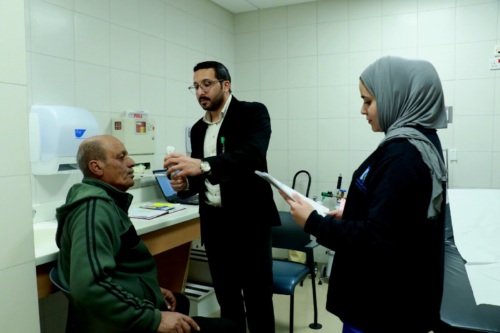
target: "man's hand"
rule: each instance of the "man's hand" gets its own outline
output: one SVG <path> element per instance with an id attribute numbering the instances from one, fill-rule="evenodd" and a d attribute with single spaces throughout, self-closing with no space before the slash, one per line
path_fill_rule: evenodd
<path id="1" fill-rule="evenodd" d="M 164 168 L 168 169 L 167 172 L 167 176 L 171 174 L 176 171 L 180 171 L 174 175 L 178 177 L 196 176 L 202 174 L 201 167 L 200 169 L 201 160 L 192 158 L 181 154 L 176 153 L 172 153 L 165 156 L 164 161 Z"/>
<path id="2" fill-rule="evenodd" d="M 303 201 L 299 195 L 295 193 L 292 194 L 294 199 L 289 198 L 283 191 L 279 191 L 280 194 L 291 207 L 291 214 L 295 222 L 303 228 L 310 214 L 315 210 L 313 206 L 309 203 L 307 201 Z"/>
<path id="3" fill-rule="evenodd" d="M 187 188 L 188 184 L 187 178 L 182 176 L 179 176 L 178 173 L 172 175 L 170 181 L 172 188 L 175 192 L 179 192 Z"/>
<path id="4" fill-rule="evenodd" d="M 157 329 L 157 332 L 162 333 L 187 333 L 191 332 L 191 327 L 196 331 L 200 331 L 200 328 L 196 322 L 190 317 L 177 312 L 161 312 L 161 320 L 160 324 Z"/>
<path id="5" fill-rule="evenodd" d="M 167 307 L 171 312 L 175 311 L 176 307 L 176 300 L 174 294 L 169 290 L 160 287 L 162 294 L 166 302 Z"/>

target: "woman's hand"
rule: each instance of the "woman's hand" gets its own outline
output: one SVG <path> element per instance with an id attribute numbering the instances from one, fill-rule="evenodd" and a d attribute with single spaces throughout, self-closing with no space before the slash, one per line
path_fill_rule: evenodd
<path id="1" fill-rule="evenodd" d="M 342 219 L 343 211 L 343 209 L 335 209 L 337 210 L 330 211 L 326 213 L 326 215 L 330 215 L 337 219 Z"/>
<path id="2" fill-rule="evenodd" d="M 311 213 L 315 210 L 313 206 L 309 203 L 301 198 L 297 193 L 293 193 L 293 200 L 286 195 L 283 191 L 279 191 L 280 194 L 291 207 L 291 214 L 295 222 L 299 225 L 303 227 Z"/>
<path id="3" fill-rule="evenodd" d="M 340 201 L 340 205 L 338 209 L 325 213 L 328 215 L 330 215 L 337 219 L 342 219 L 343 215 L 344 205 L 345 207 L 346 199 L 344 198 L 343 197 Z"/>

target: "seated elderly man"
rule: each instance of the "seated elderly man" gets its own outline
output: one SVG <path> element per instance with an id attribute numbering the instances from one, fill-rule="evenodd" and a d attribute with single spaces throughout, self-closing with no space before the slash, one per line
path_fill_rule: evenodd
<path id="1" fill-rule="evenodd" d="M 67 195 L 66 203 L 57 209 L 56 217 L 58 222 L 56 241 L 60 250 L 57 263 L 59 279 L 62 286 L 69 291 L 70 314 L 67 329 L 71 333 L 182 332 L 232 332 L 234 324 L 224 319 L 214 318 L 191 317 L 176 311 L 183 307 L 184 313 L 188 313 L 189 303 L 185 295 L 173 293 L 159 286 L 155 261 L 148 249 L 139 237 L 128 215 L 128 209 L 133 199 L 132 195 L 126 192 L 134 183 L 133 167 L 135 163 L 121 142 L 115 137 L 108 135 L 101 135 L 86 139 L 80 145 L 77 156 L 78 165 L 84 176 L 82 182 L 72 186 Z"/>

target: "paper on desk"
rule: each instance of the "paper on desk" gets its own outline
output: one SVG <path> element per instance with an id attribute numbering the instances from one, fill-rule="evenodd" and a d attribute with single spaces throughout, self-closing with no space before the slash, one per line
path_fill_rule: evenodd
<path id="1" fill-rule="evenodd" d="M 255 173 L 259 176 L 267 181 L 274 187 L 279 190 L 283 191 L 290 199 L 294 200 L 292 193 L 297 193 L 302 199 L 310 203 L 316 210 L 320 215 L 325 216 L 327 212 L 331 210 L 324 206 L 305 196 L 284 184 L 277 180 L 273 177 L 267 173 L 256 170 Z"/>
<path id="2" fill-rule="evenodd" d="M 168 213 L 168 211 L 162 210 L 156 210 L 148 209 L 137 207 L 130 207 L 129 212 L 129 217 L 131 218 L 144 219 L 151 219 Z"/>
<path id="3" fill-rule="evenodd" d="M 175 213 L 175 212 L 180 211 L 185 209 L 185 207 L 179 207 L 166 211 L 165 210 L 149 209 L 137 207 L 131 207 L 129 210 L 129 217 L 131 218 L 142 219 L 147 219 L 147 220 L 155 218 L 163 215 Z"/>
<path id="4" fill-rule="evenodd" d="M 169 211 L 180 207 L 180 203 L 174 203 L 156 202 L 147 202 L 142 204 L 138 207 L 146 209 L 160 210 Z"/>

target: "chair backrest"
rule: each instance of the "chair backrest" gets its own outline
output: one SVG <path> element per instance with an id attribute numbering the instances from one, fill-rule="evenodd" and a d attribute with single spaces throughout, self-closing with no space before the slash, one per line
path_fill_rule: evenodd
<path id="1" fill-rule="evenodd" d="M 65 294 L 68 295 L 70 294 L 69 290 L 65 289 L 62 285 L 59 279 L 57 267 L 55 266 L 50 270 L 49 277 L 50 279 L 53 284 L 60 290 Z"/>
<path id="2" fill-rule="evenodd" d="M 311 236 L 304 231 L 302 227 L 296 224 L 291 215 L 290 212 L 284 212 L 280 211 L 279 213 L 281 221 L 281 226 L 272 227 L 272 247 L 276 248 L 293 250 L 305 252 L 306 254 L 307 265 L 312 268 L 314 265 L 314 255 L 313 248 L 319 245 L 313 240 L 311 240 Z"/>
<path id="3" fill-rule="evenodd" d="M 299 170 L 294 176 L 292 184 L 292 189 L 295 189 L 295 185 L 297 177 L 301 174 L 303 173 L 307 175 L 308 179 L 307 188 L 305 195 L 307 197 L 309 196 L 309 192 L 311 184 L 311 176 L 309 172 L 305 170 Z"/>
<path id="4" fill-rule="evenodd" d="M 68 300 L 68 309 L 66 327 L 66 333 L 76 333 L 99 332 L 115 333 L 123 331 L 121 330 L 118 331 L 116 327 L 113 327 L 105 322 L 98 320 L 87 311 L 82 308 L 77 308 L 75 305 L 69 290 L 65 289 L 60 282 L 58 273 L 57 266 L 53 266 L 49 273 L 49 277 L 52 283 L 65 295 Z"/>

